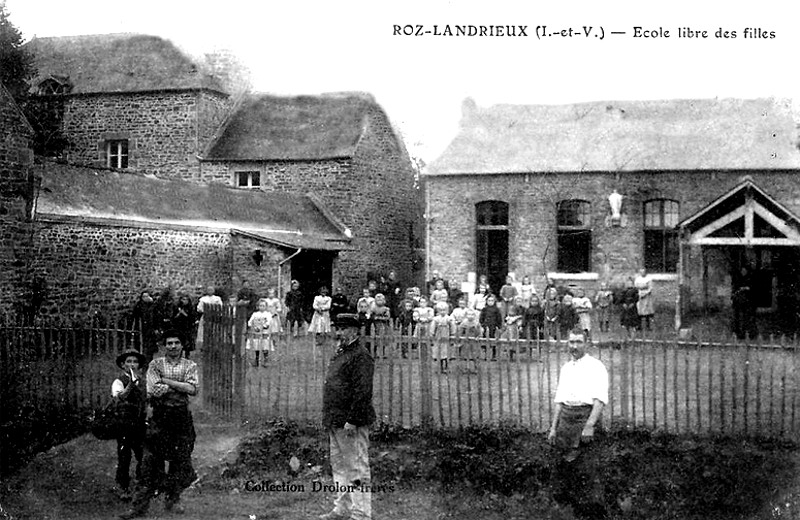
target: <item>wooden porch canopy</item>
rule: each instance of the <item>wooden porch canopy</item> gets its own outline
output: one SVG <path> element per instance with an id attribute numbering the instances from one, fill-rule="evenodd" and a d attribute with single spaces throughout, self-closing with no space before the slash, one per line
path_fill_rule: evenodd
<path id="1" fill-rule="evenodd" d="M 744 181 L 711 203 L 703 209 L 679 224 L 679 228 L 683 231 L 684 243 L 692 245 L 727 246 L 800 246 L 800 219 L 754 183 L 747 177 Z"/>

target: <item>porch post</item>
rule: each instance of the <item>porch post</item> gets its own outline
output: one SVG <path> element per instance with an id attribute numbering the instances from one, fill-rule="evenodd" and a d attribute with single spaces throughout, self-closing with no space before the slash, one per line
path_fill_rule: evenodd
<path id="1" fill-rule="evenodd" d="M 674 318 L 675 324 L 674 324 L 676 332 L 680 331 L 682 323 L 682 295 L 684 287 L 684 237 L 683 230 L 679 230 L 679 241 L 678 276 L 678 285 L 676 299 L 675 316 Z"/>

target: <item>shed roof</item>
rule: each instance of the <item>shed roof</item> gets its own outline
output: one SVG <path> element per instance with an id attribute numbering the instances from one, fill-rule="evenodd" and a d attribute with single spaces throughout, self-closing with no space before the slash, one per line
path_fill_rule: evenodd
<path id="1" fill-rule="evenodd" d="M 137 174 L 112 171 L 70 168 L 60 171 L 48 167 L 42 176 L 42 188 L 37 204 L 37 213 L 63 216 L 88 217 L 186 226 L 207 227 L 246 232 L 257 238 L 280 245 L 308 249 L 338 250 L 349 249 L 349 240 L 308 196 L 238 189 L 218 184 L 200 184 L 179 180 L 171 180 Z"/>
<path id="2" fill-rule="evenodd" d="M 769 99 L 719 99 L 597 102 L 555 106 L 539 105 L 498 105 L 482 108 L 469 99 L 464 102 L 461 130 L 441 156 L 432 162 L 425 171 L 426 175 L 513 173 L 518 172 L 602 172 L 747 169 L 800 169 L 800 151 L 798 147 L 798 130 L 790 100 Z"/>
<path id="3" fill-rule="evenodd" d="M 204 157 L 208 160 L 308 160 L 351 157 L 364 131 L 367 113 L 376 103 L 369 94 L 353 93 L 329 95 L 284 97 L 265 94 L 252 94 L 245 99 L 228 121 L 218 138 L 211 145 Z"/>
<path id="4" fill-rule="evenodd" d="M 32 82 L 32 91 L 43 81 L 50 78 L 67 79 L 72 86 L 71 94 L 115 93 L 172 90 L 207 89 L 224 92 L 219 80 L 206 72 L 169 40 L 149 35 L 121 33 L 113 34 L 34 38 L 25 45 L 34 57 L 39 74 Z"/>

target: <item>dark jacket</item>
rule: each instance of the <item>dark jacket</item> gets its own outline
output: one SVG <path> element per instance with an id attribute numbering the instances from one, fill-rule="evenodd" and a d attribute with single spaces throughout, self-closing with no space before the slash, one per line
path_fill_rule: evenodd
<path id="1" fill-rule="evenodd" d="M 374 361 L 365 348 L 360 345 L 358 338 L 349 344 L 339 347 L 330 362 L 323 389 L 323 426 L 330 428 L 342 428 L 346 422 L 358 426 L 364 426 L 372 424 L 375 420 L 376 416 L 372 402 L 373 388 Z"/>
<path id="2" fill-rule="evenodd" d="M 503 327 L 503 318 L 500 309 L 495 305 L 486 305 L 482 310 L 480 314 L 479 320 L 488 338 L 494 337 L 495 331 Z"/>

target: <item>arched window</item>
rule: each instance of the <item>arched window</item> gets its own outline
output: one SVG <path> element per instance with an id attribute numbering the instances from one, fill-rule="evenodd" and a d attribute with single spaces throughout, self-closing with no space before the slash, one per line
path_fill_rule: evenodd
<path id="1" fill-rule="evenodd" d="M 497 292 L 503 284 L 508 271 L 509 219 L 509 206 L 506 202 L 492 200 L 476 203 L 476 274 L 486 274 L 492 289 Z"/>
<path id="2" fill-rule="evenodd" d="M 557 269 L 561 272 L 573 273 L 590 271 L 591 265 L 592 232 L 591 227 L 591 204 L 587 201 L 574 199 L 560 201 L 557 205 Z"/>
<path id="3" fill-rule="evenodd" d="M 649 271 L 667 273 L 673 273 L 677 271 L 678 257 L 678 234 L 677 225 L 679 221 L 679 204 L 676 200 L 662 199 L 654 199 L 645 202 L 643 210 L 644 234 L 644 267 Z"/>

